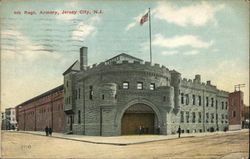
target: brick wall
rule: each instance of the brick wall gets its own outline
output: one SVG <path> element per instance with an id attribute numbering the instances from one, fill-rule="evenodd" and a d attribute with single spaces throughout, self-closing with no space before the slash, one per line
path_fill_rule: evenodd
<path id="1" fill-rule="evenodd" d="M 64 132 L 65 122 L 65 117 L 63 109 L 63 86 L 59 86 L 38 96 L 31 99 L 21 104 L 16 107 L 17 113 L 18 125 L 18 129 L 20 130 L 33 131 L 43 131 L 46 126 L 47 126 L 52 128 L 54 132 Z"/>

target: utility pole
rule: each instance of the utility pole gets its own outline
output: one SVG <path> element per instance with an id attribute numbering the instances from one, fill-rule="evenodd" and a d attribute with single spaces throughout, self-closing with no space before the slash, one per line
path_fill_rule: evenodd
<path id="1" fill-rule="evenodd" d="M 236 92 L 238 87 L 239 91 L 241 90 L 239 89 L 245 87 L 245 84 L 236 84 L 238 85 L 234 85 L 234 88 Z"/>

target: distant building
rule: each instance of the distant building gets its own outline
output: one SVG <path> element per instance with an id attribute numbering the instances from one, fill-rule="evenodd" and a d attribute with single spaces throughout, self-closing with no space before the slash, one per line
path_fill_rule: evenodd
<path id="1" fill-rule="evenodd" d="M 242 128 L 242 122 L 243 116 L 242 116 L 244 109 L 244 102 L 243 104 L 244 93 L 241 91 L 236 91 L 229 94 L 229 113 L 228 111 L 229 117 L 229 130 L 237 130 Z"/>
<path id="2" fill-rule="evenodd" d="M 6 129 L 9 130 L 15 130 L 17 125 L 16 117 L 15 112 L 15 108 L 9 108 L 5 109 L 5 121 Z"/>
<path id="3" fill-rule="evenodd" d="M 61 85 L 40 95 L 39 95 L 16 106 L 17 114 L 18 128 L 19 130 L 34 131 L 44 131 L 45 127 L 47 126 L 53 129 L 54 132 L 64 132 L 65 119 L 65 115 L 63 109 L 63 86 Z"/>
<path id="4" fill-rule="evenodd" d="M 249 128 L 249 122 L 250 116 L 249 115 L 250 113 L 249 106 L 244 105 L 243 111 L 242 112 L 242 116 L 241 120 L 243 124 L 242 127 L 245 128 Z"/>
<path id="5" fill-rule="evenodd" d="M 6 130 L 6 119 L 5 112 L 1 112 L 1 130 Z"/>

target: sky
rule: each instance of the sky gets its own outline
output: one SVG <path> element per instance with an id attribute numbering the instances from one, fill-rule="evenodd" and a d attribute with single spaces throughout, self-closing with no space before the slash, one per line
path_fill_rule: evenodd
<path id="1" fill-rule="evenodd" d="M 230 92 L 234 92 L 234 84 L 246 84 L 246 87 L 241 89 L 244 93 L 244 103 L 249 106 L 249 3 L 242 0 L 219 1 L 148 1 L 144 0 L 132 1 L 96 1 L 70 1 L 48 0 L 41 1 L 31 0 L 2 0 L 0 12 L 1 20 L 1 110 L 15 106 L 46 91 L 63 84 L 63 72 L 74 62 L 79 59 L 79 49 L 83 46 L 88 47 L 88 59 L 89 65 L 101 62 L 121 53 L 125 53 L 142 59 L 146 61 L 150 61 L 149 44 L 149 20 L 140 26 L 140 20 L 151 8 L 151 31 L 153 63 L 157 63 L 165 66 L 170 69 L 174 69 L 182 74 L 182 78 L 193 79 L 196 74 L 200 74 L 203 82 L 209 81 L 219 89 Z M 71 12 L 76 14 L 62 14 Z"/>

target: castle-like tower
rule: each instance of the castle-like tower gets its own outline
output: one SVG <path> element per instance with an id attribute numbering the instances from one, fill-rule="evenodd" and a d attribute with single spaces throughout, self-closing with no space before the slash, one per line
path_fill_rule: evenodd
<path id="1" fill-rule="evenodd" d="M 194 132 L 202 132 L 220 130 L 226 129 L 228 125 L 227 120 L 227 108 L 228 93 L 219 90 L 208 81 L 207 84 L 201 83 L 199 74 L 194 80 L 182 79 L 180 73 L 174 70 L 170 70 L 164 66 L 157 64 L 152 65 L 150 63 L 123 53 L 99 64 L 88 66 L 87 51 L 86 47 L 80 48 L 80 61 L 77 61 L 64 72 L 64 109 L 66 116 L 65 131 L 85 135 L 109 136 L 131 134 L 171 134 L 176 133 L 179 124 L 185 133 Z M 222 103 L 225 108 L 221 109 Z"/>

